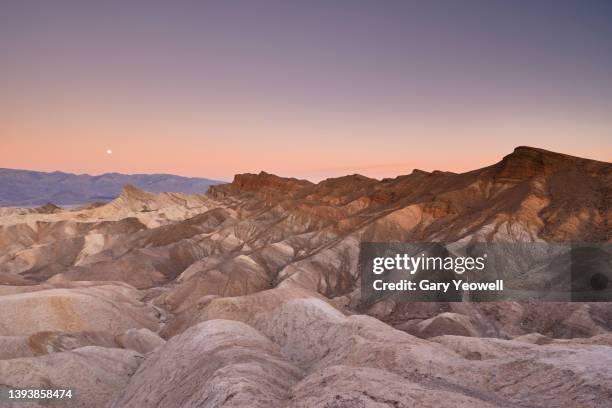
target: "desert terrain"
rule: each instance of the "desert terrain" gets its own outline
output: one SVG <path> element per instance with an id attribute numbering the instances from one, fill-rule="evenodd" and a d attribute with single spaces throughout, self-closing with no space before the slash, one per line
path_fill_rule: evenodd
<path id="1" fill-rule="evenodd" d="M 496 164 L 461 174 L 415 170 L 409 174 L 382 181 L 354 174 L 317 183 L 265 173 L 236 175 L 232 183 L 215 185 L 200 194 L 146 192 L 128 184 L 114 201 L 68 209 L 51 204 L 34 208 L 0 207 L 0 388 L 74 388 L 75 400 L 48 405 L 78 407 L 324 407 L 328 408 L 439 407 L 610 407 L 612 396 L 612 303 L 491 302 L 487 303 L 395 302 L 387 299 L 370 305 L 361 301 L 358 262 L 360 242 L 430 241 L 435 242 L 612 242 L 612 164 L 520 146 Z M 0 401 L 0 406 L 37 407 L 43 403 Z"/>

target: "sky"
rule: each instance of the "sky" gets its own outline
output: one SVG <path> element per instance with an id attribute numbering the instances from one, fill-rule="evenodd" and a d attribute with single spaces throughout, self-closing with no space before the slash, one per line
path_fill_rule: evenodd
<path id="1" fill-rule="evenodd" d="M 96 174 L 107 172 L 166 173 L 229 180 L 237 173 L 262 171 L 314 180 L 355 173 L 381 178 L 411 173 L 411 169 L 465 171 L 492 164 L 521 144 L 604 161 L 612 161 L 612 2 L 606 0 L 560 1 L 408 1 L 380 0 L 276 1 L 120 1 L 88 2 L 5 0 L 0 2 L 0 167 Z"/>

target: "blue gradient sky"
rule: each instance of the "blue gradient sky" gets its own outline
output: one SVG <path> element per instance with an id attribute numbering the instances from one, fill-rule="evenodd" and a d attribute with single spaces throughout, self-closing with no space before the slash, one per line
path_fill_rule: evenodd
<path id="1" fill-rule="evenodd" d="M 378 177 L 409 173 L 413 168 L 463 171 L 493 163 L 519 145 L 530 145 L 611 162 L 612 156 L 612 1 L 254 1 L 96 2 L 1 1 L 0 7 L 0 167 L 79 172 L 160 172 L 228 179 L 235 173 L 264 171 L 314 179 L 357 172 Z"/>

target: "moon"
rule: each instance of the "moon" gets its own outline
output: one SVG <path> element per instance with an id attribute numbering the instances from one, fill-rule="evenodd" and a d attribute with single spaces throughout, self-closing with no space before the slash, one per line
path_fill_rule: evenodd
<path id="1" fill-rule="evenodd" d="M 111 149 L 107 149 L 106 152 L 108 155 L 112 154 L 112 150 Z"/>

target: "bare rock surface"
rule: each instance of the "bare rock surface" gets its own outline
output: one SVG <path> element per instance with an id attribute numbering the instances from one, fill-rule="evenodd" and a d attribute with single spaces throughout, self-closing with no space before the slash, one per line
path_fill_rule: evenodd
<path id="1" fill-rule="evenodd" d="M 134 351 L 101 347 L 89 346 L 70 351 L 55 353 L 38 357 L 20 358 L 5 360 L 0 360 L 0 384 L 6 387 L 15 388 L 70 388 L 74 390 L 74 398 L 70 402 L 66 402 L 65 406 L 88 408 L 106 408 L 117 392 L 123 388 L 142 360 L 142 356 Z M 7 407 L 42 406 L 42 404 L 17 402 L 10 405 L 3 402 Z"/>
<path id="2" fill-rule="evenodd" d="M 116 335 L 134 327 L 145 327 L 156 330 L 158 323 L 155 310 L 139 301 L 134 291 L 121 286 L 107 285 L 98 287 L 63 289 L 53 289 L 0 296 L 0 336 L 19 336 L 28 335 L 43 331 L 79 332 L 84 331 L 101 331 Z"/>
<path id="3" fill-rule="evenodd" d="M 6 359 L 35 356 L 70 350 L 87 346 L 99 346 L 113 348 L 120 347 L 113 335 L 103 331 L 95 332 L 75 332 L 71 333 L 48 331 L 42 331 L 26 336 L 6 336 L 0 337 L 0 344 L 4 346 L 0 354 L 0 359 Z"/>
<path id="4" fill-rule="evenodd" d="M 395 329 L 371 317 L 358 315 L 346 316 L 317 294 L 303 290 L 274 289 L 243 297 L 207 299 L 200 307 L 198 321 L 183 322 L 187 329 L 171 336 L 168 343 L 149 355 L 138 376 L 138 392 L 143 399 L 150 391 L 140 380 L 153 386 L 155 379 L 147 380 L 145 372 L 156 372 L 146 364 L 160 357 L 171 343 L 194 338 L 194 328 L 220 327 L 230 320 L 237 321 L 274 345 L 279 357 L 302 374 L 289 384 L 284 384 L 284 398 L 264 402 L 273 406 L 323 406 L 336 404 L 343 406 L 377 406 L 383 403 L 399 406 L 440 406 L 451 405 L 478 406 L 605 407 L 610 391 L 612 353 L 605 337 L 594 344 L 564 340 L 560 344 L 538 345 L 521 341 L 448 335 L 421 339 Z M 173 406 L 193 406 L 186 402 L 172 401 Z M 148 401 L 153 406 L 163 406 L 162 402 Z M 389 381 L 389 387 L 382 387 L 382 381 Z M 322 392 L 314 393 L 313 388 L 319 388 Z"/>
<path id="5" fill-rule="evenodd" d="M 115 338 L 116 342 L 126 349 L 130 349 L 138 352 L 144 355 L 165 344 L 165 340 L 163 339 L 157 334 L 146 328 L 142 328 L 140 329 L 128 329 L 126 332 L 119 335 Z"/>
<path id="6" fill-rule="evenodd" d="M 252 328 L 242 323 L 222 320 L 212 320 L 192 327 L 180 335 L 173 338 L 147 357 L 145 361 L 134 375 L 120 397 L 111 405 L 116 408 L 123 407 L 262 407 L 281 406 L 282 401 L 288 399 L 290 387 L 302 376 L 301 371 L 285 359 L 276 345 Z"/>
<path id="7" fill-rule="evenodd" d="M 50 204 L 35 208 L 0 208 L 0 385 L 73 386 L 79 390 L 78 406 L 153 407 L 229 406 L 270 407 L 451 407 L 608 407 L 612 394 L 612 303 L 470 302 L 397 302 L 388 298 L 370 305 L 361 298 L 358 261 L 361 242 L 435 241 L 464 245 L 470 242 L 612 242 L 612 164 L 521 146 L 494 165 L 464 173 L 414 171 L 391 179 L 377 180 L 355 174 L 316 183 L 262 173 L 236 175 L 232 183 L 212 186 L 206 194 L 146 192 L 128 184 L 114 200 L 66 210 Z"/>
<path id="8" fill-rule="evenodd" d="M 474 326 L 469 316 L 455 313 L 445 312 L 433 317 L 402 329 L 421 338 L 426 338 L 444 335 L 455 335 L 473 337 L 478 337 L 480 334 Z"/>
<path id="9" fill-rule="evenodd" d="M 362 407 L 366 408 L 409 407 L 413 406 L 435 408 L 468 407 L 495 407 L 499 405 L 471 397 L 458 392 L 439 390 L 410 381 L 405 378 L 387 371 L 370 368 L 358 368 L 350 366 L 333 366 L 308 376 L 295 386 L 292 401 L 287 407 L 305 408 L 310 407 L 324 408 L 333 407 Z"/>

